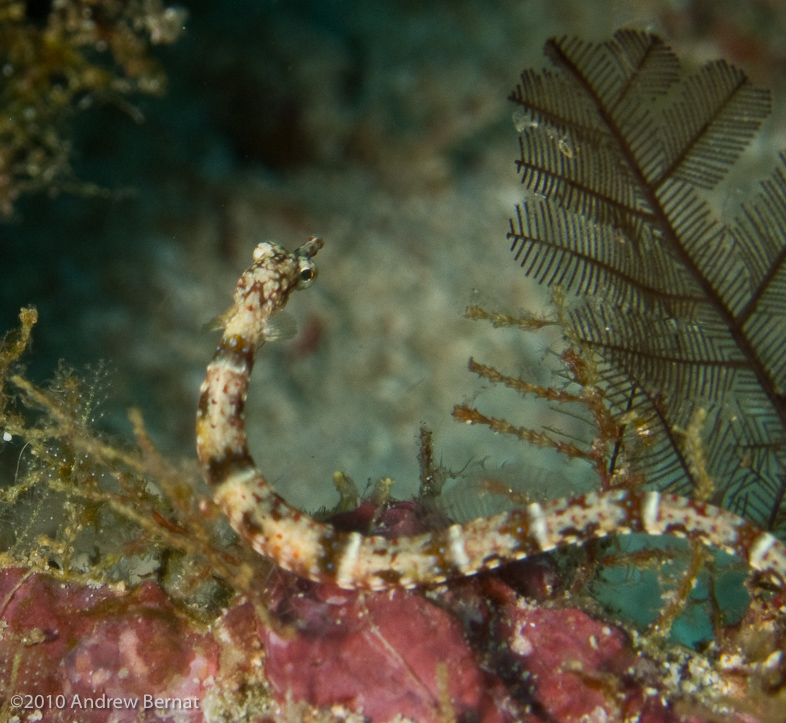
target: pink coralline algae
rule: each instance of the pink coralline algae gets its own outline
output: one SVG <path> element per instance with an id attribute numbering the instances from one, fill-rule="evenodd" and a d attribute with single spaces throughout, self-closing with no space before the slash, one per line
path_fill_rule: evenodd
<path id="1" fill-rule="evenodd" d="M 150 581 L 125 594 L 66 582 L 17 568 L 0 571 L 0 689 L 4 706 L 21 720 L 95 723 L 133 721 L 203 721 L 199 705 L 206 693 L 204 682 L 216 674 L 220 649 L 211 635 L 197 632 L 185 616 L 180 616 L 158 586 Z"/>
<path id="2" fill-rule="evenodd" d="M 344 591 L 332 585 L 311 583 L 282 572 L 271 611 L 286 628 L 286 634 L 261 626 L 267 656 L 266 675 L 278 698 L 307 701 L 318 706 L 340 705 L 375 722 L 393 720 L 397 715 L 424 723 L 447 721 L 525 721 L 529 723 L 599 723 L 634 719 L 642 723 L 702 723 L 700 718 L 678 716 L 659 694 L 654 665 L 644 666 L 623 632 L 578 610 L 525 602 L 521 592 L 543 599 L 556 572 L 536 559 L 508 567 L 503 578 L 490 574 L 458 581 L 424 595 L 401 590 L 377 593 Z M 374 520 L 375 532 L 382 534 L 417 527 L 414 504 L 406 502 L 383 512 Z M 356 520 L 364 533 L 369 519 L 367 502 Z M 351 527 L 351 513 L 332 522 Z"/>
<path id="3" fill-rule="evenodd" d="M 451 713 L 460 719 L 470 712 L 475 720 L 503 722 L 508 719 L 502 712 L 508 696 L 503 682 L 494 674 L 483 670 L 465 639 L 463 629 L 458 620 L 417 594 L 404 591 L 365 595 L 326 585 L 315 586 L 305 583 L 310 589 L 294 596 L 290 593 L 282 605 L 297 631 L 294 636 L 281 635 L 271 629 L 264 632 L 268 679 L 278 695 L 284 698 L 288 695 L 321 706 L 341 704 L 376 721 L 392 720 L 397 714 L 416 721 L 444 721 Z"/>
<path id="4" fill-rule="evenodd" d="M 390 721 L 398 715 L 425 723 L 445 721 L 525 721 L 529 723 L 577 723 L 637 720 L 643 723 L 700 723 L 700 719 L 678 717 L 658 695 L 645 694 L 639 662 L 621 631 L 572 608 L 560 609 L 528 604 L 502 582 L 490 579 L 468 582 L 431 602 L 419 594 L 402 591 L 387 593 L 355 593 L 329 586 L 289 580 L 276 612 L 295 628 L 294 635 L 263 629 L 267 661 L 267 677 L 279 699 L 303 700 L 318 706 L 338 705 L 363 714 L 369 721 Z"/>
<path id="5" fill-rule="evenodd" d="M 280 571 L 265 603 L 269 613 L 263 621 L 252 602 L 241 597 L 208 629 L 177 609 L 154 581 L 125 592 L 67 582 L 17 568 L 0 571 L 0 701 L 18 720 L 92 723 L 164 721 L 189 723 L 245 717 L 248 721 L 298 720 L 309 707 L 322 709 L 322 720 L 338 720 L 352 712 L 372 723 L 396 720 L 469 723 L 610 723 L 633 720 L 643 723 L 703 723 L 708 719 L 679 713 L 670 702 L 663 669 L 631 648 L 627 634 L 607 621 L 598 620 L 550 595 L 559 575 L 544 557 L 509 566 L 496 575 L 489 573 L 423 592 L 399 590 L 380 592 L 347 591 L 328 584 L 316 584 Z M 366 502 L 354 520 L 349 512 L 335 523 L 397 533 L 418 527 L 415 504 L 401 504 L 375 514 Z M 20 708 L 13 695 L 32 696 L 33 709 Z M 728 719 L 756 723 L 763 717 Z"/>

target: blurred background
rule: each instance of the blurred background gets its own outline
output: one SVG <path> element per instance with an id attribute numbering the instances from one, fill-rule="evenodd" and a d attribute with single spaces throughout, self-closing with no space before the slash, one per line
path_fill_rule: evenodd
<path id="1" fill-rule="evenodd" d="M 251 451 L 265 475 L 295 504 L 309 510 L 337 501 L 331 474 L 340 469 L 361 487 L 390 475 L 400 498 L 417 492 L 418 427 L 425 422 L 434 433 L 436 458 L 471 481 L 492 475 L 514 488 L 554 497 L 592 484 L 585 468 L 528 449 L 520 443 L 460 424 L 449 415 L 455 403 L 469 402 L 518 424 L 564 426 L 564 416 L 480 384 L 466 369 L 469 357 L 540 384 L 552 384 L 559 333 L 527 335 L 463 318 L 468 303 L 510 313 L 545 308 L 547 295 L 527 281 L 510 256 L 505 234 L 520 192 L 514 164 L 519 149 L 508 96 L 523 68 L 545 66 L 541 47 L 549 36 L 571 34 L 602 41 L 620 27 L 644 28 L 665 36 L 688 68 L 722 56 L 774 91 L 775 114 L 749 154 L 746 169 L 725 185 L 730 207 L 772 166 L 776 149 L 785 148 L 786 9 L 778 0 L 279 0 L 196 0 L 169 7 L 152 0 L 33 0 L 0 2 L 0 116 L 0 334 L 15 327 L 20 307 L 31 303 L 40 310 L 31 351 L 25 358 L 31 379 L 50 379 L 61 359 L 79 369 L 107 362 L 97 381 L 106 391 L 104 426 L 108 434 L 128 436 L 127 407 L 139 406 L 156 444 L 170 456 L 194 458 L 194 417 L 200 382 L 219 335 L 202 327 L 229 306 L 234 285 L 258 242 L 273 239 L 292 249 L 312 234 L 324 237 L 318 284 L 292 298 L 288 312 L 298 320 L 294 339 L 265 346 L 257 365 L 248 410 Z"/>

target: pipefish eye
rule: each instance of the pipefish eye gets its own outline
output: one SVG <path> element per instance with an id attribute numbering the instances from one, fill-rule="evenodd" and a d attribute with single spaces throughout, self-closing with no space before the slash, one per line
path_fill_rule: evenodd
<path id="1" fill-rule="evenodd" d="M 299 287 L 304 288 L 316 279 L 317 275 L 317 270 L 313 262 L 306 264 L 304 264 L 300 270 L 299 277 Z"/>

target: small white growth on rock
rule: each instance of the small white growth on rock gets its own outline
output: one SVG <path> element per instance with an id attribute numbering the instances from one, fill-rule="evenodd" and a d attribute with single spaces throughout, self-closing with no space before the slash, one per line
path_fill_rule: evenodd
<path id="1" fill-rule="evenodd" d="M 590 714 L 583 715 L 580 719 L 580 723 L 607 723 L 609 719 L 607 711 L 598 705 Z"/>
<path id="2" fill-rule="evenodd" d="M 763 668 L 767 670 L 775 668 L 780 664 L 782 657 L 782 651 L 778 650 L 770 654 L 763 664 Z"/>
<path id="3" fill-rule="evenodd" d="M 534 651 L 534 647 L 529 639 L 523 633 L 523 626 L 521 626 L 514 637 L 511 647 L 512 651 L 517 654 L 523 656 L 528 656 Z"/>

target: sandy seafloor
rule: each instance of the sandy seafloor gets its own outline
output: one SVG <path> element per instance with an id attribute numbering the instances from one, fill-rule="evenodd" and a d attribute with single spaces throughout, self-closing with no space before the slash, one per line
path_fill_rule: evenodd
<path id="1" fill-rule="evenodd" d="M 469 302 L 512 313 L 542 308 L 549 298 L 525 278 L 512 259 L 505 235 L 520 189 L 514 168 L 518 142 L 507 97 L 523 67 L 543 67 L 542 44 L 550 35 L 575 34 L 599 41 L 621 26 L 645 28 L 671 36 L 679 53 L 692 63 L 738 50 L 758 82 L 773 82 L 783 58 L 776 5 L 727 2 L 527 0 L 374 1 L 352 0 L 202 2 L 184 3 L 190 12 L 186 33 L 175 46 L 155 50 L 171 81 L 166 98 L 136 100 L 146 119 L 141 125 L 114 107 L 95 108 L 75 121 L 76 169 L 80 176 L 116 192 L 112 198 L 38 197 L 19 203 L 15 220 L 0 230 L 3 284 L 0 293 L 0 330 L 10 328 L 21 305 L 37 304 L 41 316 L 28 362 L 33 378 L 45 380 L 62 358 L 78 367 L 107 359 L 112 368 L 105 424 L 114 434 L 129 434 L 124 409 L 139 405 L 156 443 L 172 458 L 193 458 L 193 425 L 198 389 L 218 335 L 202 333 L 203 324 L 228 307 L 235 282 L 260 240 L 276 240 L 292 249 L 313 233 L 327 242 L 318 259 L 320 277 L 312 289 L 294 296 L 289 308 L 301 331 L 293 340 L 264 346 L 256 369 L 248 410 L 252 454 L 272 483 L 295 504 L 309 510 L 336 503 L 331 474 L 341 469 L 362 487 L 384 476 L 396 479 L 395 495 L 406 498 L 418 490 L 417 433 L 422 422 L 434 431 L 437 457 L 452 470 L 464 469 L 464 484 L 490 477 L 537 496 L 556 496 L 593 485 L 586 469 L 451 419 L 452 406 L 463 401 L 527 426 L 568 424 L 562 415 L 484 386 L 466 370 L 468 357 L 548 385 L 556 336 L 496 330 L 462 316 Z M 748 38 L 765 25 L 758 54 L 736 47 L 721 24 L 736 13 Z M 474 493 L 456 498 L 469 516 L 486 511 Z"/>

